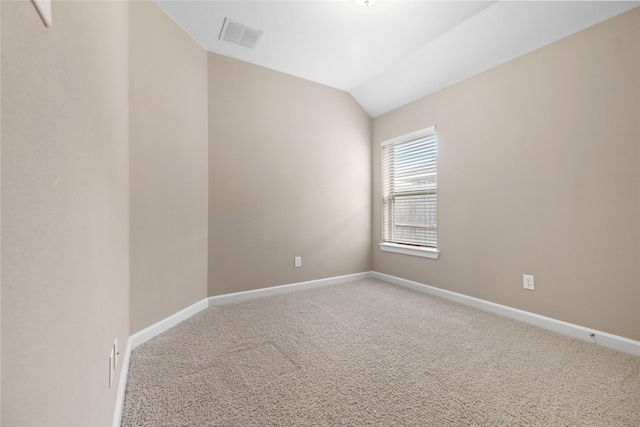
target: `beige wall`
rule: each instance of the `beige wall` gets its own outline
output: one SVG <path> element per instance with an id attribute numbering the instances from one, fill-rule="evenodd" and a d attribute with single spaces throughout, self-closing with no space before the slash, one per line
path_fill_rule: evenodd
<path id="1" fill-rule="evenodd" d="M 131 243 L 130 330 L 132 334 L 167 317 L 207 296 L 207 191 L 208 185 L 207 160 L 207 64 L 206 51 L 200 46 L 153 3 L 130 1 L 130 135 Z"/>
<path id="2" fill-rule="evenodd" d="M 108 357 L 116 336 L 122 349 L 128 338 L 129 225 L 128 158 L 128 5 L 121 2 L 78 2 L 58 1 L 53 3 L 53 28 L 45 28 L 33 5 L 24 2 L 2 2 L 2 376 L 2 426 L 31 425 L 97 426 L 111 423 L 118 381 L 110 389 L 108 383 Z"/>
<path id="3" fill-rule="evenodd" d="M 640 339 L 640 215 L 639 181 L 640 109 L 640 8 L 374 119 L 373 124 L 373 269 L 382 272 L 634 339 Z M 435 124 L 439 139 L 438 171 L 439 189 L 438 223 L 440 258 L 436 261 L 395 254 L 381 253 L 376 244 L 380 241 L 380 141 Z M 522 289 L 522 274 L 535 274 L 535 292 Z"/>
<path id="4" fill-rule="evenodd" d="M 370 118 L 349 94 L 341 91 L 229 58 L 209 53 L 209 295 L 213 295 L 292 283 L 370 270 L 371 178 Z M 294 256 L 302 256 L 302 268 L 294 268 Z"/>
<path id="5" fill-rule="evenodd" d="M 2 2 L 1 254 L 2 425 L 110 425 L 120 371 L 109 390 L 106 363 L 115 337 L 123 350 L 128 336 L 205 297 L 373 269 L 639 340 L 640 336 L 640 8 L 373 120 L 373 147 L 370 119 L 347 93 L 204 51 L 152 3 L 58 1 L 53 4 L 54 27 L 45 29 L 31 2 Z M 435 123 L 439 136 L 439 233 L 441 257 L 436 261 L 380 252 L 379 142 Z M 522 273 L 536 276 L 536 292 L 522 291 Z M 292 267 L 295 255 L 303 256 L 303 268 Z"/>

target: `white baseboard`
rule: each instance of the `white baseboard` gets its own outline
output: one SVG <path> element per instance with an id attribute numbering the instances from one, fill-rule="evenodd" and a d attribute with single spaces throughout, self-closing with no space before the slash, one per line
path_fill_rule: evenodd
<path id="1" fill-rule="evenodd" d="M 215 306 L 245 301 L 261 297 L 275 295 L 295 291 L 315 288 L 342 283 L 355 280 L 367 279 L 371 277 L 371 272 L 364 272 L 346 275 L 291 284 L 277 286 L 233 293 L 210 297 L 208 298 L 210 307 Z"/>
<path id="2" fill-rule="evenodd" d="M 116 399 L 113 421 L 113 427 L 119 427 L 121 422 L 126 386 L 128 375 L 129 363 L 132 350 L 143 343 L 187 319 L 204 309 L 208 308 L 208 303 L 206 297 L 188 307 L 130 336 L 127 342 L 123 356 L 120 377 Z"/>
<path id="3" fill-rule="evenodd" d="M 131 350 L 131 336 L 127 341 L 127 342 L 122 360 L 121 370 L 116 399 L 116 403 L 112 427 L 120 427 L 122 416 L 128 373 Z"/>
<path id="4" fill-rule="evenodd" d="M 113 420 L 113 427 L 119 427 L 121 422 L 131 351 L 143 343 L 209 307 L 243 301 L 260 297 L 279 294 L 293 291 L 337 284 L 371 277 L 371 271 L 353 274 L 273 287 L 222 295 L 206 298 L 144 329 L 129 337 L 126 347 L 124 352 Z"/>
<path id="5" fill-rule="evenodd" d="M 207 299 L 205 298 L 178 312 L 138 332 L 130 337 L 131 343 L 131 350 L 135 349 L 136 347 L 154 337 L 176 325 L 208 307 Z"/>
<path id="6" fill-rule="evenodd" d="M 640 355 L 640 342 L 626 338 L 547 317 L 446 290 L 374 271 L 370 271 L 285 285 L 227 294 L 206 298 L 133 335 L 128 339 L 123 359 L 113 422 L 113 427 L 119 427 L 121 420 L 131 351 L 138 346 L 206 308 L 216 306 L 249 300 L 261 297 L 343 283 L 372 277 L 392 284 L 412 289 L 424 293 L 440 297 L 531 324 L 539 327 L 634 355 Z"/>
<path id="7" fill-rule="evenodd" d="M 507 306 L 472 297 L 389 275 L 377 272 L 371 272 L 371 277 L 393 284 L 450 300 L 527 323 L 549 330 L 620 351 L 635 355 L 640 355 L 640 342 L 627 338 L 569 323 Z"/>

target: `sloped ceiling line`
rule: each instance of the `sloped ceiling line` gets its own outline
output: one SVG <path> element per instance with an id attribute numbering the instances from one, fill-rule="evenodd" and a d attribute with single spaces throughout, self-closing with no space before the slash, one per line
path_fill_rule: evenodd
<path id="1" fill-rule="evenodd" d="M 640 1 L 422 1 L 380 0 L 368 7 L 359 6 L 355 1 L 275 1 L 155 0 L 156 4 L 208 51 L 251 63 L 349 92 L 373 118 L 408 103 L 639 6 Z M 225 17 L 264 31 L 259 46 L 252 50 L 219 40 L 219 36 Z"/>

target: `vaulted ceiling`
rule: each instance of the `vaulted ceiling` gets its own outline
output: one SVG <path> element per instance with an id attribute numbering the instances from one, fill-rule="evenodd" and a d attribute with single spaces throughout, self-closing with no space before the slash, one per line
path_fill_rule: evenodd
<path id="1" fill-rule="evenodd" d="M 336 1 L 274 1 L 154 0 L 158 5 L 208 51 L 234 58 L 313 81 L 349 92 L 373 118 L 377 116 L 629 10 L 640 5 L 640 1 L 626 2 L 602 1 L 424 1 L 380 0 L 366 7 L 352 0 Z M 252 49 L 220 39 L 224 18 L 263 32 L 256 46 Z"/>

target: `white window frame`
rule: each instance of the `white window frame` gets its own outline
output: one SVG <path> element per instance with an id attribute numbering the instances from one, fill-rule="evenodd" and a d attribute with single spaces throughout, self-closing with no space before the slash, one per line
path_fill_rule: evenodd
<path id="1" fill-rule="evenodd" d="M 408 255 L 432 259 L 437 259 L 439 255 L 439 251 L 437 247 L 437 223 L 436 226 L 436 247 L 407 244 L 389 241 L 385 241 L 384 221 L 385 215 L 385 188 L 384 190 L 385 182 L 383 161 L 383 155 L 384 147 L 391 145 L 401 144 L 425 136 L 436 133 L 435 125 L 428 128 L 422 129 L 399 137 L 381 142 L 381 176 L 382 198 L 382 232 L 383 242 L 379 243 L 379 247 L 381 251 Z M 437 195 L 437 174 L 436 176 L 436 188 L 432 194 Z M 437 214 L 437 196 L 436 198 L 436 216 Z M 437 139 L 436 141 L 436 151 L 437 149 Z"/>

